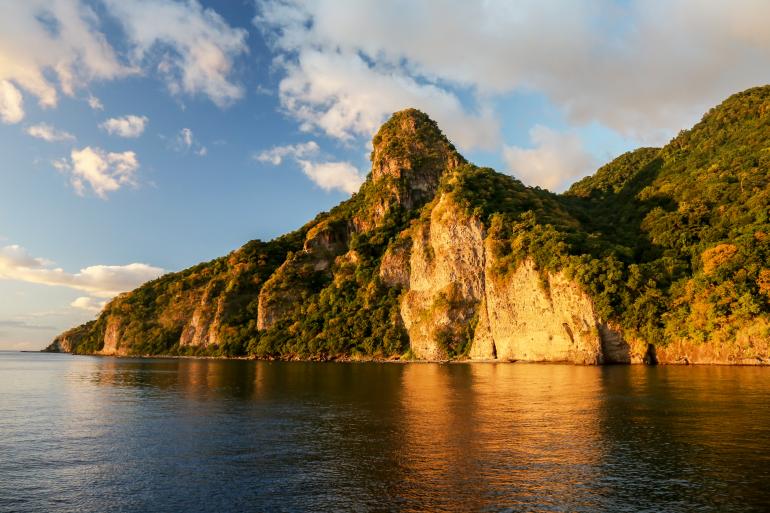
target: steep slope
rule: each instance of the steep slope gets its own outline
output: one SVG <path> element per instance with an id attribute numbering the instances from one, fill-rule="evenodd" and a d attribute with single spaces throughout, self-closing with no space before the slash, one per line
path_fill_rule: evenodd
<path id="1" fill-rule="evenodd" d="M 253 241 L 228 256 L 178 273 L 166 275 L 110 302 L 95 322 L 73 329 L 66 339 L 78 341 L 68 346 L 74 352 L 108 354 L 205 354 L 230 356 L 247 353 L 268 358 L 327 358 L 353 355 L 385 357 L 402 354 L 409 346 L 398 316 L 399 285 L 383 283 L 378 274 L 379 261 L 388 244 L 433 197 L 442 175 L 465 162 L 431 119 L 418 111 L 410 109 L 395 114 L 378 132 L 372 154 L 372 172 L 358 193 L 297 231 L 270 242 Z"/>
<path id="2" fill-rule="evenodd" d="M 734 95 L 708 113 L 692 130 L 684 131 L 662 150 L 643 149 L 626 155 L 570 188 L 563 200 L 590 236 L 576 253 L 588 253 L 594 258 L 589 272 L 606 278 L 583 280 L 603 302 L 603 314 L 619 323 L 627 337 L 658 342 L 658 357 L 670 361 L 759 361 L 768 357 L 769 322 L 770 239 L 769 181 L 770 159 L 770 87 L 765 86 Z M 604 281 L 604 289 L 589 284 Z"/>
<path id="3" fill-rule="evenodd" d="M 429 118 L 413 108 L 394 114 L 373 139 L 372 172 L 357 194 L 295 232 L 270 242 L 253 241 L 226 257 L 158 279 L 112 301 L 97 320 L 60 335 L 49 349 L 87 353 L 249 355 L 262 358 L 391 358 L 568 361 L 579 363 L 651 362 L 767 363 L 770 355 L 770 201 L 770 86 L 734 95 L 662 149 L 644 148 L 621 156 L 560 195 L 527 186 L 508 176 L 468 164 Z"/>

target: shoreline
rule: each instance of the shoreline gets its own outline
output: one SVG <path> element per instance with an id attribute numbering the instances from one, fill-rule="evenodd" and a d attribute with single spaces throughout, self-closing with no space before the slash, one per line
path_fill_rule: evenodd
<path id="1" fill-rule="evenodd" d="M 61 352 L 25 350 L 18 352 L 29 353 L 44 353 L 77 356 L 88 356 L 108 358 L 131 359 L 170 359 L 207 360 L 218 360 L 280 362 L 353 364 L 357 363 L 404 364 L 524 364 L 549 365 L 568 365 L 584 367 L 645 366 L 649 367 L 662 366 L 713 366 L 770 367 L 770 360 L 730 362 L 698 362 L 688 361 L 647 363 L 641 362 L 590 364 L 577 363 L 569 361 L 500 360 L 494 359 L 423 360 L 419 359 L 381 358 L 358 359 L 354 358 L 319 359 L 281 358 L 259 358 L 247 356 L 236 356 L 232 357 L 220 356 L 170 355 L 144 355 L 92 354 L 75 354 L 67 352 Z"/>

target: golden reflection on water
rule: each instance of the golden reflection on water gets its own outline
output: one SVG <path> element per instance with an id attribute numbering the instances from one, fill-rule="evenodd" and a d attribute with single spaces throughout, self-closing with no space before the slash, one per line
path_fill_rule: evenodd
<path id="1" fill-rule="evenodd" d="M 601 375 L 596 368 L 555 365 L 478 364 L 474 365 L 409 365 L 403 371 L 401 423 L 408 453 L 402 460 L 405 475 L 403 491 L 434 509 L 458 509 L 456 503 L 442 503 L 446 498 L 454 496 L 453 489 L 466 489 L 464 496 L 477 498 L 468 507 L 476 507 L 479 496 L 490 502 L 524 506 L 533 499 L 542 506 L 552 497 L 559 497 L 559 505 L 571 504 L 585 506 L 590 497 L 575 490 L 596 480 L 598 464 L 604 454 L 600 402 Z"/>
<path id="2" fill-rule="evenodd" d="M 64 496 L 95 511 L 193 510 L 214 510 L 213 496 L 248 510 L 459 511 L 499 510 L 524 511 L 766 511 L 770 498 L 770 369 L 717 367 L 595 367 L 513 364 L 339 364 L 196 360 L 153 360 L 33 355 L 0 356 L 0 498 L 14 497 L 19 511 L 48 511 Z"/>

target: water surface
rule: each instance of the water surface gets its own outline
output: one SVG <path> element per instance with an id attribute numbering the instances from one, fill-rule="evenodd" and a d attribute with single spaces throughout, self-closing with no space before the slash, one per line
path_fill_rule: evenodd
<path id="1" fill-rule="evenodd" d="M 770 369 L 742 367 L 586 367 L 562 365 L 493 364 L 354 364 L 110 358 L 0 352 L 0 511 L 144 512 L 161 511 L 615 511 L 767 511 L 770 495 Z"/>

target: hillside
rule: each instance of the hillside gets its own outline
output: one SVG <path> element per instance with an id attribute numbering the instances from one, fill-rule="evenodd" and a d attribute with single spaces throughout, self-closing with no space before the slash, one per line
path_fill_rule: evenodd
<path id="1" fill-rule="evenodd" d="M 769 363 L 770 355 L 770 85 L 735 94 L 661 149 L 643 148 L 621 156 L 559 195 L 526 186 L 509 176 L 468 163 L 426 115 L 411 108 L 394 114 L 373 139 L 372 172 L 356 195 L 296 231 L 269 242 L 252 241 L 227 256 L 155 280 L 112 300 L 96 320 L 61 334 L 47 349 L 79 353 L 200 355 L 295 359 L 369 359 L 373 358 L 482 359 L 599 363 L 655 361 L 675 363 Z"/>

